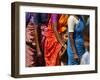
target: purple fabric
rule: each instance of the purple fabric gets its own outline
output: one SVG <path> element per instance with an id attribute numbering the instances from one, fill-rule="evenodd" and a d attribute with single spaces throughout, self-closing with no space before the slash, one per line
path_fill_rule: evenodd
<path id="1" fill-rule="evenodd" d="M 53 23 L 57 22 L 57 14 L 52 14 L 52 21 Z"/>

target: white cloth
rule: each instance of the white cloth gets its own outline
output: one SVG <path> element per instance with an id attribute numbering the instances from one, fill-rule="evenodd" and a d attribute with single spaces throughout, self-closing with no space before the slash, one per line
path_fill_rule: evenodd
<path id="1" fill-rule="evenodd" d="M 78 24 L 79 21 L 78 20 L 75 16 L 71 15 L 68 19 L 68 31 L 70 32 L 74 32 L 74 27 L 77 23 Z"/>
<path id="2" fill-rule="evenodd" d="M 81 64 L 90 64 L 90 54 L 87 50 L 83 55 L 81 59 Z"/>

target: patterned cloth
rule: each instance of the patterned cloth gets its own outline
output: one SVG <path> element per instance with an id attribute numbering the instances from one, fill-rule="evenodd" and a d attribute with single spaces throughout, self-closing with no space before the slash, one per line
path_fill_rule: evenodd
<path id="1" fill-rule="evenodd" d="M 44 54 L 45 58 L 46 66 L 55 66 L 60 65 L 61 61 L 60 63 L 59 55 L 59 51 L 60 52 L 62 47 L 59 41 L 58 41 L 52 28 L 52 24 L 54 24 L 52 22 L 56 23 L 53 25 L 57 25 L 56 29 L 57 28 L 59 31 L 63 32 L 59 29 L 62 29 L 57 27 L 61 27 L 64 26 L 64 23 L 66 28 L 66 23 L 68 23 L 64 21 L 68 21 L 66 19 L 68 18 L 63 16 L 63 18 L 61 19 L 59 18 L 61 21 L 58 21 L 58 18 L 57 19 L 58 15 L 56 14 L 52 14 L 50 19 L 48 25 L 47 29 L 44 34 L 45 34 L 45 38 L 44 49 Z M 59 23 L 57 22 L 61 22 L 61 26 Z"/>

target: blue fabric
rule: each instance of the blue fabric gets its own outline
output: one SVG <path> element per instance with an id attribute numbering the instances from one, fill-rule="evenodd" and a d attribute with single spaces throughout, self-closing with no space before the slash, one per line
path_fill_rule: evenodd
<path id="1" fill-rule="evenodd" d="M 82 19 L 80 17 L 79 19 L 79 23 L 75 26 L 74 31 L 74 41 L 76 50 L 79 58 L 83 57 L 82 56 L 85 52 L 84 43 L 83 36 L 82 32 L 83 32 L 85 25 L 84 27 L 84 23 Z M 79 62 L 74 60 L 74 55 L 72 54 L 74 54 L 71 47 L 69 38 L 68 39 L 68 44 L 67 42 L 68 46 L 67 50 L 68 58 L 68 65 L 75 65 L 79 64 Z M 69 37 L 69 33 L 68 36 Z"/>

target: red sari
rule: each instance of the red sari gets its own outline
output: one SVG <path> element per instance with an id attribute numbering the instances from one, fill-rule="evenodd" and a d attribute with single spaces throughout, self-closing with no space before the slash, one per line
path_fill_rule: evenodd
<path id="1" fill-rule="evenodd" d="M 57 39 L 53 30 L 52 29 L 52 22 L 51 18 L 50 18 L 47 29 L 44 34 L 45 36 L 44 50 L 44 55 L 46 66 L 55 66 L 60 65 L 59 53 L 62 47 L 58 40 Z M 59 28 L 58 27 L 58 29 L 59 29 Z"/>

